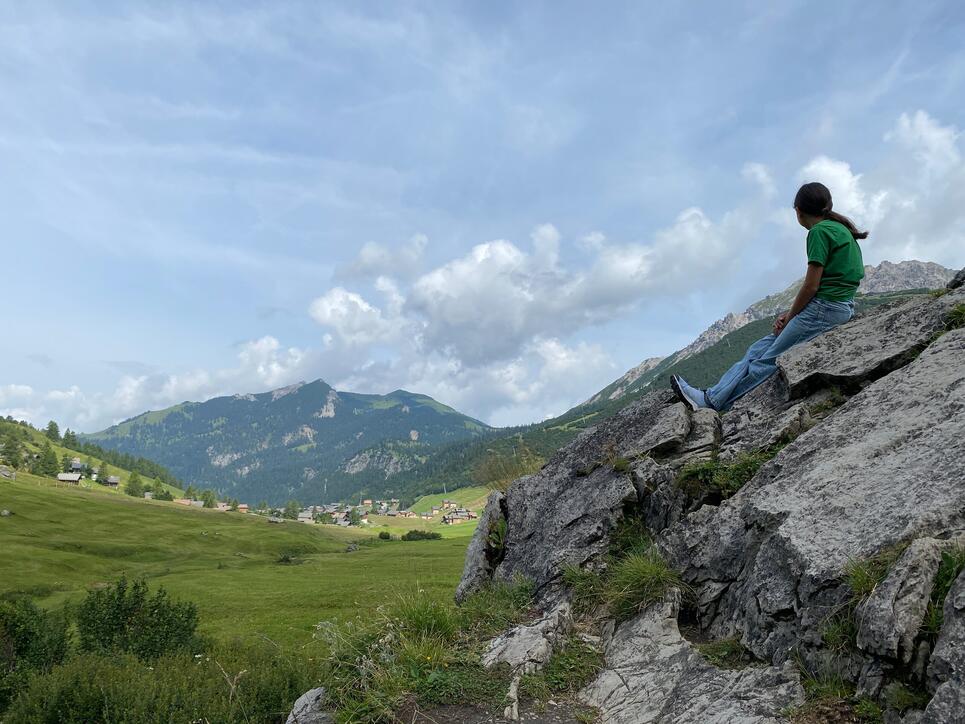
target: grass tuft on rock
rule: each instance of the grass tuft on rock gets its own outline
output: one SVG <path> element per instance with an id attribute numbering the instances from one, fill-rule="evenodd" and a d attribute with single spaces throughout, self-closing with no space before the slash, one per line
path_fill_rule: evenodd
<path id="1" fill-rule="evenodd" d="M 776 446 L 767 450 L 742 454 L 729 463 L 722 462 L 716 459 L 692 463 L 683 467 L 678 474 L 676 482 L 679 487 L 692 497 L 699 497 L 708 493 L 716 495 L 723 499 L 731 497 L 756 475 L 762 466 L 779 452 L 782 446 Z"/>
<path id="2" fill-rule="evenodd" d="M 960 303 L 956 305 L 946 314 L 945 321 L 946 330 L 951 330 L 965 327 L 965 303 Z"/>
<path id="3" fill-rule="evenodd" d="M 520 683 L 520 692 L 522 696 L 542 704 L 562 695 L 574 694 L 593 679 L 603 667 L 603 656 L 597 649 L 575 637 L 571 637 L 551 657 L 544 667 L 537 672 L 523 676 Z"/>
<path id="4" fill-rule="evenodd" d="M 887 686 L 884 692 L 884 700 L 888 707 L 902 713 L 910 709 L 924 709 L 928 704 L 930 697 L 927 692 L 913 689 L 904 684 L 895 682 Z"/>
<path id="5" fill-rule="evenodd" d="M 944 623 L 944 602 L 954 582 L 965 568 L 965 547 L 956 546 L 949 550 L 943 552 L 938 571 L 936 575 L 923 623 L 922 628 L 926 635 L 932 638 L 937 638 Z"/>
<path id="6" fill-rule="evenodd" d="M 704 643 L 696 645 L 698 652 L 713 665 L 723 669 L 739 669 L 747 667 L 753 662 L 753 658 L 736 637 Z"/>
<path id="7" fill-rule="evenodd" d="M 891 567 L 908 547 L 907 542 L 887 548 L 872 556 L 860 559 L 853 559 L 845 566 L 845 578 L 852 592 L 851 604 L 855 607 L 866 600 L 886 577 Z"/>

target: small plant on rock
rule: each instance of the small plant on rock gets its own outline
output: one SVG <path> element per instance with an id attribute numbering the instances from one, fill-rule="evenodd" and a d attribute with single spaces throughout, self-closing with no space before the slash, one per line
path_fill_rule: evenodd
<path id="1" fill-rule="evenodd" d="M 944 602 L 954 582 L 965 568 L 965 547 L 956 547 L 943 552 L 940 565 L 934 581 L 922 628 L 926 635 L 932 638 L 937 638 L 944 622 Z"/>
<path id="2" fill-rule="evenodd" d="M 708 661 L 719 668 L 730 669 L 737 669 L 744 668 L 752 663 L 753 659 L 749 652 L 745 649 L 737 637 L 699 644 L 695 647 Z"/>
<path id="3" fill-rule="evenodd" d="M 965 327 L 965 303 L 961 303 L 954 306 L 947 314 L 945 320 L 945 325 L 947 330 L 951 330 Z"/>
<path id="4" fill-rule="evenodd" d="M 730 463 L 726 463 L 716 460 L 702 461 L 690 464 L 681 469 L 677 477 L 677 485 L 694 498 L 710 493 L 724 499 L 731 497 L 756 475 L 760 467 L 780 451 L 779 446 L 768 450 L 741 454 Z"/>
<path id="5" fill-rule="evenodd" d="M 590 682 L 603 667 L 603 656 L 598 650 L 577 638 L 573 637 L 566 641 L 562 647 L 554 653 L 544 667 L 538 672 L 524 676 L 521 681 L 521 689 L 524 696 L 544 703 L 555 696 L 574 693 Z"/>

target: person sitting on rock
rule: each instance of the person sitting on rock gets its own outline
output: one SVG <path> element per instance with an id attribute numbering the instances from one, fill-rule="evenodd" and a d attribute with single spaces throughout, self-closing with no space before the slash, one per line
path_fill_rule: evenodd
<path id="1" fill-rule="evenodd" d="M 776 372 L 778 356 L 792 347 L 851 319 L 854 312 L 853 298 L 864 275 L 862 253 L 857 240 L 867 238 L 868 232 L 859 231 L 850 219 L 832 210 L 832 198 L 829 189 L 820 182 L 803 184 L 795 196 L 794 205 L 798 222 L 808 231 L 806 245 L 808 265 L 806 275 L 790 309 L 776 317 L 772 333 L 752 344 L 742 359 L 731 367 L 714 386 L 704 390 L 693 387 L 677 374 L 672 377 L 671 385 L 678 398 L 692 409 L 707 408 L 723 411 L 729 410 L 735 401 L 765 381 Z"/>

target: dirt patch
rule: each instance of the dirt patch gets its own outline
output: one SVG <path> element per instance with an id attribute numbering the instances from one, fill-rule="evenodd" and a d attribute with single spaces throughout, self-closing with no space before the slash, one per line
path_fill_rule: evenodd
<path id="1" fill-rule="evenodd" d="M 425 708 L 410 703 L 396 714 L 396 721 L 402 724 L 506 724 L 509 720 L 480 708 L 468 706 L 450 705 Z M 588 718 L 577 718 L 577 712 L 569 705 L 559 705 L 547 704 L 541 712 L 532 707 L 520 707 L 520 721 L 532 724 L 584 724 Z"/>

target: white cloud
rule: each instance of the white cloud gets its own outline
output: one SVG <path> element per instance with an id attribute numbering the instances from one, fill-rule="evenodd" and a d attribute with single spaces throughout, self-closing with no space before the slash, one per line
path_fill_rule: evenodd
<path id="1" fill-rule="evenodd" d="M 373 278 L 385 275 L 406 278 L 418 272 L 428 243 L 427 236 L 418 233 L 397 249 L 392 249 L 384 245 L 369 241 L 363 245 L 355 259 L 347 266 L 337 271 L 338 275 L 347 278 Z"/>
<path id="2" fill-rule="evenodd" d="M 340 340 L 350 345 L 364 345 L 384 341 L 390 336 L 393 330 L 389 321 L 384 318 L 380 309 L 370 304 L 358 293 L 348 291 L 341 287 L 335 287 L 313 301 L 310 306 L 309 311 L 312 318 L 321 325 L 334 331 Z"/>

